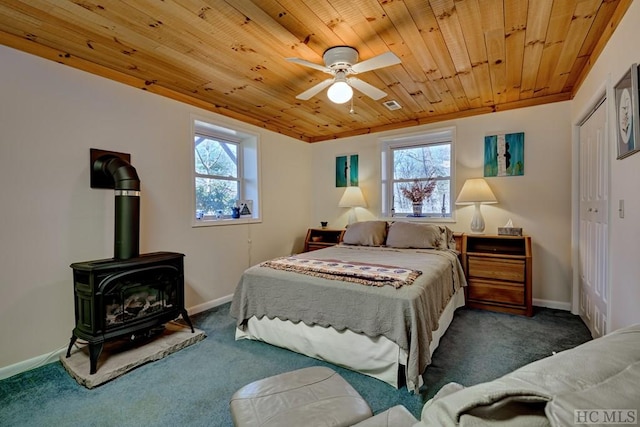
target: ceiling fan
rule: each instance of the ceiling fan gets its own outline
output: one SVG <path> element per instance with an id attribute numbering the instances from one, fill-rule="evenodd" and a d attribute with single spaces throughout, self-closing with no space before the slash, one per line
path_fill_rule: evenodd
<path id="1" fill-rule="evenodd" d="M 357 74 L 397 64 L 402 61 L 392 52 L 384 53 L 358 63 L 358 52 L 355 48 L 347 46 L 336 46 L 328 49 L 323 53 L 324 66 L 298 58 L 286 58 L 287 61 L 295 63 L 322 71 L 333 76 L 319 83 L 296 96 L 297 99 L 308 100 L 329 86 L 327 95 L 332 102 L 339 104 L 349 101 L 352 97 L 354 88 L 373 99 L 378 100 L 386 96 L 385 92 L 355 77 L 347 77 L 351 74 Z"/>

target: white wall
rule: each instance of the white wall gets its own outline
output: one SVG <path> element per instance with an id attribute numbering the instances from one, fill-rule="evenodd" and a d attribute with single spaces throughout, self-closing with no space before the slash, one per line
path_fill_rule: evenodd
<path id="1" fill-rule="evenodd" d="M 344 189 L 335 187 L 335 156 L 347 153 L 359 153 L 359 182 L 368 203 L 368 209 L 358 208 L 358 220 L 375 219 L 381 212 L 380 182 L 381 166 L 379 138 L 451 126 L 456 127 L 456 195 L 467 178 L 483 176 L 484 136 L 502 132 L 525 132 L 525 172 L 523 176 L 486 178 L 500 204 L 482 206 L 487 234 L 497 234 L 497 226 L 502 226 L 510 219 L 533 239 L 533 297 L 538 304 L 567 309 L 571 298 L 571 147 L 570 102 L 553 104 L 466 118 L 390 132 L 355 137 L 313 144 L 312 148 L 313 166 L 313 223 L 328 220 L 335 227 L 343 226 L 347 223 L 348 210 L 337 206 Z M 455 231 L 468 232 L 473 212 L 473 206 L 461 206 L 456 209 L 456 222 L 447 225 Z"/>
<path id="2" fill-rule="evenodd" d="M 249 265 L 302 248 L 302 239 L 310 222 L 310 146 L 297 140 L 231 120 L 193 107 L 33 56 L 0 46 L 0 201 L 0 368 L 43 355 L 67 346 L 74 324 L 74 307 L 71 262 L 113 257 L 113 190 L 90 189 L 89 170 L 89 148 L 96 148 L 129 153 L 141 180 L 141 252 L 172 251 L 185 253 L 186 305 L 190 308 L 228 297 L 234 290 L 241 273 Z M 191 228 L 191 145 L 191 113 L 260 134 L 262 173 L 262 224 Z"/>
<path id="3" fill-rule="evenodd" d="M 187 307 L 194 307 L 230 296 L 242 270 L 253 263 L 300 249 L 306 227 L 327 220 L 334 228 L 346 224 L 347 210 L 336 207 L 343 190 L 334 187 L 334 156 L 352 152 L 360 154 L 360 181 L 370 207 L 357 213 L 360 219 L 374 219 L 380 211 L 378 137 L 402 134 L 403 130 L 312 144 L 304 143 L 4 47 L 0 47 L 0 261 L 0 369 L 66 346 L 74 324 L 71 262 L 111 257 L 113 253 L 113 192 L 89 189 L 89 147 L 132 153 L 132 161 L 142 180 L 141 252 L 165 250 L 185 253 Z M 640 47 L 628 43 L 640 36 L 640 4 L 633 2 L 623 21 L 573 101 L 462 119 L 419 128 L 457 127 L 457 191 L 466 178 L 482 176 L 483 136 L 497 132 L 525 132 L 525 176 L 488 179 L 500 203 L 482 207 L 489 233 L 510 218 L 534 239 L 534 299 L 567 307 L 571 296 L 570 234 L 571 224 L 571 128 L 608 77 L 615 82 L 633 62 L 640 62 Z M 190 225 L 190 117 L 191 112 L 262 135 L 262 224 L 192 229 Z M 612 146 L 612 200 L 626 199 L 626 214 L 623 220 L 612 215 L 611 252 L 612 299 L 614 328 L 640 321 L 636 305 L 640 298 L 640 266 L 636 256 L 640 234 L 640 197 L 637 190 L 640 172 L 640 153 L 616 162 Z M 467 232 L 473 208 L 461 206 L 451 229 Z"/>
<path id="4" fill-rule="evenodd" d="M 640 263 L 638 259 L 640 244 L 640 192 L 637 187 L 640 182 L 640 154 L 637 153 L 621 160 L 616 160 L 617 150 L 613 137 L 610 146 L 610 161 L 611 181 L 609 222 L 610 228 L 610 279 L 611 293 L 609 307 L 611 314 L 611 323 L 608 330 L 613 330 L 636 323 L 640 323 L 640 311 L 638 307 L 640 300 Z M 628 70 L 632 63 L 640 63 L 640 46 L 636 42 L 640 37 L 640 1 L 632 3 L 612 37 L 574 98 L 571 115 L 572 123 L 577 125 L 590 106 L 594 97 L 605 87 L 612 87 Z M 618 218 L 618 200 L 625 200 L 625 218 Z M 609 123 L 615 123 L 615 112 L 611 104 L 609 110 Z"/>

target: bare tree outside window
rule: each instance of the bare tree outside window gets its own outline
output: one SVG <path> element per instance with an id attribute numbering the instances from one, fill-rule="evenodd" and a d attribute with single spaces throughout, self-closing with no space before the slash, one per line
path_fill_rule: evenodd
<path id="1" fill-rule="evenodd" d="M 416 181 L 426 184 L 431 179 L 436 180 L 436 185 L 430 196 L 423 203 L 423 213 L 428 216 L 451 216 L 450 206 L 451 142 L 418 146 L 392 148 L 393 164 L 393 207 L 396 214 L 407 214 L 412 212 L 412 201 L 403 195 L 402 188 Z"/>
<path id="2" fill-rule="evenodd" d="M 225 225 L 232 225 L 250 222 L 254 223 L 261 222 L 260 185 L 259 157 L 260 149 L 259 135 L 239 128 L 232 128 L 199 118 L 193 118 L 191 156 L 193 162 L 191 182 L 193 186 L 191 219 L 193 227 L 203 227 Z M 251 207 L 245 214 L 239 215 L 238 209 L 241 203 Z"/>
<path id="3" fill-rule="evenodd" d="M 205 217 L 231 217 L 231 208 L 239 197 L 239 189 L 240 185 L 238 165 L 238 144 L 232 142 L 224 141 L 196 134 L 194 142 L 195 168 L 196 215 L 201 215 L 201 220 Z"/>
<path id="4" fill-rule="evenodd" d="M 387 137 L 380 140 L 381 156 L 383 171 L 381 178 L 382 191 L 382 212 L 383 216 L 412 217 L 423 217 L 427 220 L 440 218 L 449 219 L 453 218 L 453 177 L 455 173 L 454 147 L 455 143 L 455 127 L 428 130 L 422 133 L 414 133 Z M 417 199 L 411 191 L 402 191 L 412 189 L 416 191 L 427 186 L 429 191 L 423 191 L 424 197 L 421 205 L 411 199 Z"/>

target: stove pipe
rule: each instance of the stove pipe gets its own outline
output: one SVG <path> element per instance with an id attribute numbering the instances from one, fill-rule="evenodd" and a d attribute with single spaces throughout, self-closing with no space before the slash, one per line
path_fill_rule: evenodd
<path id="1" fill-rule="evenodd" d="M 94 170 L 98 170 L 113 180 L 115 192 L 115 213 L 114 236 L 114 258 L 124 260 L 139 256 L 139 233 L 140 211 L 140 181 L 134 167 L 127 161 L 119 157 L 107 154 L 97 159 L 94 164 Z"/>

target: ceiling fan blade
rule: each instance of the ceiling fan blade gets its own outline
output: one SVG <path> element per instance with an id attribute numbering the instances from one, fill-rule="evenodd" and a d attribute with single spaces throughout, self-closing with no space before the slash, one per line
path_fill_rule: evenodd
<path id="1" fill-rule="evenodd" d="M 398 64 L 402 61 L 394 53 L 390 52 L 386 52 L 361 62 L 355 64 L 350 68 L 356 73 L 360 73 L 397 64 Z"/>
<path id="2" fill-rule="evenodd" d="M 375 100 L 381 99 L 387 96 L 387 93 L 357 78 L 352 78 L 347 79 L 348 84 L 359 91 L 371 98 Z"/>
<path id="3" fill-rule="evenodd" d="M 331 73 L 330 69 L 325 66 L 308 61 L 300 58 L 292 57 L 290 58 L 285 58 L 287 61 L 297 63 L 297 64 L 316 69 L 327 73 Z"/>
<path id="4" fill-rule="evenodd" d="M 329 78 L 319 83 L 307 90 L 303 92 L 296 96 L 297 99 L 303 100 L 307 100 L 311 98 L 333 83 L 334 78 Z"/>

